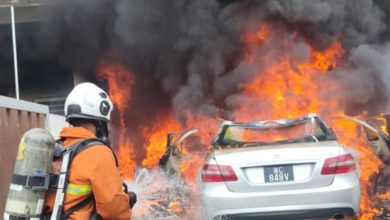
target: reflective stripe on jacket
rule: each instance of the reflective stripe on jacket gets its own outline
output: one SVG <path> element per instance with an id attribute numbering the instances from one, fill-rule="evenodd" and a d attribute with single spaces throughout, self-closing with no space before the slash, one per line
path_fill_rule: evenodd
<path id="1" fill-rule="evenodd" d="M 67 196 L 68 194 L 72 195 L 81 196 L 89 195 L 92 191 L 91 185 L 82 185 L 70 183 L 68 183 L 66 191 Z"/>
<path id="2" fill-rule="evenodd" d="M 103 219 L 128 220 L 131 218 L 131 211 L 129 207 L 129 199 L 127 194 L 122 191 L 122 181 L 117 166 L 116 168 L 115 159 L 111 151 L 107 146 L 101 145 L 96 145 L 81 152 L 75 157 L 71 163 L 70 169 L 69 182 L 64 203 L 64 209 L 67 210 L 85 199 L 92 193 L 94 194 L 97 212 Z M 60 133 L 60 137 L 64 139 L 64 146 L 68 147 L 75 143 L 87 138 L 97 138 L 92 133 L 85 129 L 80 127 L 65 127 Z M 89 220 L 94 208 L 93 201 L 91 203 L 70 215 L 69 220 Z M 52 210 L 54 204 L 55 192 L 51 192 L 46 199 L 46 210 Z"/>

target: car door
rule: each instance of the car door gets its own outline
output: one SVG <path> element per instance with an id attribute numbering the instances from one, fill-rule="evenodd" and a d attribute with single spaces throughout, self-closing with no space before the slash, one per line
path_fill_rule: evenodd
<path id="1" fill-rule="evenodd" d="M 182 145 L 183 141 L 194 134 L 199 130 L 196 129 L 192 129 L 182 132 L 172 132 L 168 134 L 167 139 L 167 144 L 166 151 L 160 160 L 160 167 L 171 173 L 180 173 L 180 165 L 183 159 L 186 155 L 185 147 Z"/>
<path id="2" fill-rule="evenodd" d="M 352 117 L 344 117 L 341 119 L 352 121 L 358 124 L 360 130 L 368 145 L 372 148 L 374 152 L 385 164 L 389 164 L 390 162 L 390 154 L 389 137 L 381 131 L 381 130 L 370 123 L 361 119 L 356 118 Z"/>
<path id="3" fill-rule="evenodd" d="M 373 187 L 373 193 L 378 194 L 386 192 L 390 183 L 390 154 L 389 137 L 385 134 L 378 128 L 372 124 L 364 120 L 352 117 L 343 117 L 342 120 L 346 120 L 354 122 L 358 124 L 360 132 L 363 136 L 367 144 L 371 147 L 373 151 L 381 160 L 384 164 L 384 167 L 380 171 L 373 179 L 374 182 Z"/>

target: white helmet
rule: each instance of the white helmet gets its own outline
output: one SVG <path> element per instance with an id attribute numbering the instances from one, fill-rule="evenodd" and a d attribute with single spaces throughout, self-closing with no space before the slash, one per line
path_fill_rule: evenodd
<path id="1" fill-rule="evenodd" d="M 65 116 L 67 121 L 72 118 L 81 118 L 97 120 L 101 120 L 107 122 L 110 120 L 110 115 L 113 108 L 113 105 L 109 97 L 105 91 L 94 84 L 86 82 L 88 83 L 82 83 L 75 86 L 68 96 L 65 102 Z"/>

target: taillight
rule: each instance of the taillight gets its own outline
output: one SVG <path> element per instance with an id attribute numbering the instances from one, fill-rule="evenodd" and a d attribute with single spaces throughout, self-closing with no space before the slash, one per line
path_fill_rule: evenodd
<path id="1" fill-rule="evenodd" d="M 351 154 L 347 154 L 343 155 L 326 159 L 322 168 L 321 173 L 322 175 L 339 174 L 351 172 L 356 170 L 356 167 L 355 162 Z"/>
<path id="2" fill-rule="evenodd" d="M 238 179 L 231 166 L 225 165 L 206 164 L 203 166 L 202 175 L 202 181 L 205 182 L 216 182 L 233 181 L 237 181 Z"/>

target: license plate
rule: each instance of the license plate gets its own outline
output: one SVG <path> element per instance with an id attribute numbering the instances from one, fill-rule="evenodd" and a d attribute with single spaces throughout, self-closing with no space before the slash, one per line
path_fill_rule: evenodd
<path id="1" fill-rule="evenodd" d="M 285 165 L 281 166 L 270 166 L 264 167 L 264 172 L 265 182 L 282 182 L 293 181 L 294 179 L 294 177 L 292 165 Z"/>

